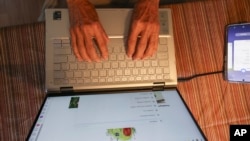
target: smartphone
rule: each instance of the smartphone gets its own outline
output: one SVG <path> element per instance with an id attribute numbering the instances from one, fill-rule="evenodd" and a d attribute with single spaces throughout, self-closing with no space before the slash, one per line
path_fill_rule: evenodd
<path id="1" fill-rule="evenodd" d="M 239 24 L 231 24 L 227 26 L 226 27 L 226 41 L 225 46 L 226 44 L 225 59 L 225 76 L 226 80 L 234 82 L 250 82 L 250 23 L 241 23 Z"/>

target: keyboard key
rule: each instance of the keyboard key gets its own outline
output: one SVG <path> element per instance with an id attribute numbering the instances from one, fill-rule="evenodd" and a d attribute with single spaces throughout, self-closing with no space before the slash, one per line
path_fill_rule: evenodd
<path id="1" fill-rule="evenodd" d="M 156 68 L 156 74 L 162 74 L 162 69 L 160 68 Z"/>
<path id="2" fill-rule="evenodd" d="M 113 52 L 116 53 L 120 53 L 121 52 L 121 48 L 118 46 L 117 46 L 113 48 Z"/>
<path id="3" fill-rule="evenodd" d="M 114 70 L 108 70 L 108 76 L 115 76 L 115 74 Z"/>
<path id="4" fill-rule="evenodd" d="M 126 62 L 119 62 L 120 69 L 121 68 L 126 68 L 127 66 L 126 67 Z"/>
<path id="5" fill-rule="evenodd" d="M 73 55 L 69 55 L 68 58 L 68 62 L 76 62 L 76 57 Z"/>
<path id="6" fill-rule="evenodd" d="M 159 44 L 164 45 L 168 44 L 167 43 L 167 38 L 159 38 Z"/>
<path id="7" fill-rule="evenodd" d="M 76 80 L 74 79 L 70 79 L 69 82 L 69 84 L 76 84 Z"/>
<path id="8" fill-rule="evenodd" d="M 116 59 L 116 55 L 114 54 L 110 54 L 109 56 L 109 60 L 114 61 L 118 60 Z"/>
<path id="9" fill-rule="evenodd" d="M 131 70 L 129 69 L 125 69 L 124 74 L 125 75 L 129 76 L 130 74 L 131 76 Z"/>
<path id="10" fill-rule="evenodd" d="M 65 63 L 62 63 L 61 66 L 62 70 L 69 70 L 69 64 Z"/>
<path id="11" fill-rule="evenodd" d="M 136 67 L 141 68 L 142 66 L 142 62 L 140 61 L 136 61 Z"/>
<path id="12" fill-rule="evenodd" d="M 116 82 L 120 82 L 122 80 L 118 77 L 115 77 L 114 81 Z"/>
<path id="13" fill-rule="evenodd" d="M 103 77 L 107 76 L 106 70 L 100 70 L 99 73 L 100 76 Z"/>
<path id="14" fill-rule="evenodd" d="M 168 50 L 168 49 L 167 45 L 158 45 L 158 51 L 161 52 L 167 52 Z"/>
<path id="15" fill-rule="evenodd" d="M 62 48 L 69 48 L 70 50 L 71 46 L 71 45 L 67 43 L 63 43 L 62 46 Z"/>
<path id="16" fill-rule="evenodd" d="M 150 78 L 150 80 L 155 80 L 156 78 L 156 76 L 155 75 L 151 75 Z"/>
<path id="17" fill-rule="evenodd" d="M 59 64 L 54 64 L 54 70 L 61 70 L 61 65 Z"/>
<path id="18" fill-rule="evenodd" d="M 63 79 L 62 82 L 62 84 L 69 84 L 69 80 L 67 79 Z"/>
<path id="19" fill-rule="evenodd" d="M 143 80 L 147 80 L 145 81 L 149 80 L 149 77 L 148 76 L 144 76 L 143 79 Z"/>
<path id="20" fill-rule="evenodd" d="M 78 66 L 78 68 L 82 70 L 87 68 L 85 64 L 83 63 L 79 63 Z"/>
<path id="21" fill-rule="evenodd" d="M 54 83 L 55 85 L 59 85 L 62 84 L 62 80 L 60 79 L 54 79 Z"/>
<path id="22" fill-rule="evenodd" d="M 82 72 L 80 71 L 75 71 L 74 73 L 74 77 L 77 78 L 83 77 L 82 76 Z"/>
<path id="23" fill-rule="evenodd" d="M 66 78 L 73 78 L 74 77 L 74 73 L 70 71 L 71 72 L 66 72 Z"/>
<path id="24" fill-rule="evenodd" d="M 110 67 L 110 62 L 104 62 L 103 66 L 104 68 L 105 69 L 109 69 Z"/>
<path id="25" fill-rule="evenodd" d="M 89 70 L 94 69 L 94 63 L 88 63 L 87 66 L 88 71 Z"/>
<path id="26" fill-rule="evenodd" d="M 124 77 L 120 79 L 122 80 L 120 81 L 126 82 L 128 79 L 126 77 Z"/>
<path id="27" fill-rule="evenodd" d="M 85 70 L 83 73 L 83 76 L 86 77 L 86 78 L 91 76 L 91 72 L 89 70 Z"/>
<path id="28" fill-rule="evenodd" d="M 140 74 L 143 75 L 147 74 L 147 70 L 144 68 L 140 70 Z"/>
<path id="29" fill-rule="evenodd" d="M 124 54 L 118 54 L 117 56 L 117 60 L 121 61 L 125 59 L 125 58 Z"/>
<path id="30" fill-rule="evenodd" d="M 105 83 L 106 81 L 106 79 L 104 78 L 100 78 L 99 81 L 101 83 Z"/>
<path id="31" fill-rule="evenodd" d="M 83 79 L 77 79 L 76 82 L 78 84 L 82 84 L 84 82 Z"/>
<path id="32" fill-rule="evenodd" d="M 97 69 L 101 69 L 102 67 L 102 63 L 95 63 L 95 68 Z"/>
<path id="33" fill-rule="evenodd" d="M 92 81 L 92 83 L 98 83 L 99 81 L 99 79 L 97 78 L 93 78 Z"/>
<path id="34" fill-rule="evenodd" d="M 168 62 L 164 60 L 160 60 L 162 61 L 159 61 L 159 66 L 164 67 L 168 66 Z"/>
<path id="35" fill-rule="evenodd" d="M 163 72 L 164 74 L 169 73 L 170 73 L 170 72 L 169 68 L 163 68 Z"/>
<path id="36" fill-rule="evenodd" d="M 62 48 L 62 44 L 60 43 L 56 43 L 52 45 L 54 46 L 52 47 L 57 48 Z"/>
<path id="37" fill-rule="evenodd" d="M 71 53 L 71 49 L 69 48 L 63 49 L 65 48 L 55 48 L 54 51 L 55 54 L 58 55 L 70 55 Z"/>
<path id="38" fill-rule="evenodd" d="M 53 41 L 53 44 L 61 44 L 62 43 L 61 39 L 53 39 L 52 43 Z"/>
<path id="39" fill-rule="evenodd" d="M 65 73 L 61 71 L 54 71 L 54 77 L 55 79 L 64 78 L 65 77 Z"/>
<path id="40" fill-rule="evenodd" d="M 91 79 L 87 78 L 85 78 L 84 81 L 85 84 L 87 84 L 91 83 Z"/>
<path id="41" fill-rule="evenodd" d="M 145 60 L 144 63 L 144 67 L 150 67 L 150 62 L 147 60 Z"/>
<path id="42" fill-rule="evenodd" d="M 154 67 L 158 66 L 158 62 L 155 60 L 154 59 L 151 63 L 151 66 Z"/>
<path id="43" fill-rule="evenodd" d="M 136 79 L 133 77 L 129 77 L 128 81 L 129 80 L 130 81 L 134 81 Z"/>
<path id="44" fill-rule="evenodd" d="M 61 56 L 55 56 L 54 59 L 54 63 L 63 63 L 67 62 L 67 58 L 68 60 L 67 56 L 63 56 L 59 55 Z"/>
<path id="45" fill-rule="evenodd" d="M 148 74 L 155 74 L 155 68 L 149 68 L 148 70 Z"/>
<path id="46" fill-rule="evenodd" d="M 98 77 L 99 75 L 98 71 L 96 70 L 92 70 L 91 72 L 91 76 L 94 77 Z"/>
<path id="47" fill-rule="evenodd" d="M 170 79 L 170 77 L 167 73 L 167 75 L 163 75 L 163 78 L 167 80 L 168 79 Z"/>
<path id="48" fill-rule="evenodd" d="M 133 69 L 132 71 L 133 75 L 138 75 L 139 73 L 138 69 Z"/>
<path id="49" fill-rule="evenodd" d="M 71 63 L 70 66 L 70 70 L 77 70 L 78 68 L 78 67 L 77 63 Z"/>
<path id="50" fill-rule="evenodd" d="M 109 78 L 108 77 L 107 82 L 113 82 L 113 78 Z"/>
<path id="51" fill-rule="evenodd" d="M 129 68 L 134 68 L 135 64 L 134 66 L 134 61 L 130 61 L 127 63 Z"/>
<path id="52" fill-rule="evenodd" d="M 123 74 L 123 70 L 119 69 L 117 70 L 116 71 L 116 75 L 118 76 L 122 76 Z"/>
<path id="53" fill-rule="evenodd" d="M 158 59 L 168 59 L 168 54 L 164 52 L 165 53 L 158 53 L 157 56 Z"/>
<path id="54" fill-rule="evenodd" d="M 68 39 L 61 39 L 62 44 L 70 44 L 70 40 Z"/>
<path id="55" fill-rule="evenodd" d="M 156 76 L 158 80 L 164 79 L 163 78 L 163 76 L 162 75 L 158 75 Z"/>
<path id="56" fill-rule="evenodd" d="M 118 68 L 118 62 L 112 62 L 111 66 L 113 67 L 111 68 Z"/>
<path id="57" fill-rule="evenodd" d="M 138 76 L 134 78 L 136 79 L 134 80 L 141 81 L 142 79 L 142 77 Z"/>

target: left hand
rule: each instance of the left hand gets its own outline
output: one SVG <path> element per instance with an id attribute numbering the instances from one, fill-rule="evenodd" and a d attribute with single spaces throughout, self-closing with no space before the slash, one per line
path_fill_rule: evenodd
<path id="1" fill-rule="evenodd" d="M 137 60 L 146 58 L 151 57 L 157 50 L 158 44 L 159 28 L 160 30 L 159 19 L 158 9 L 159 7 L 159 0 L 138 0 L 134 9 L 130 31 L 128 39 L 128 41 L 127 56 L 131 58 L 131 56 L 133 60 Z"/>

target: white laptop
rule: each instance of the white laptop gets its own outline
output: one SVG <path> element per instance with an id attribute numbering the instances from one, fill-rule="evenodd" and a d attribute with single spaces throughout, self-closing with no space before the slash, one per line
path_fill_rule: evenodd
<path id="1" fill-rule="evenodd" d="M 46 90 L 49 92 L 54 92 L 71 90 L 76 91 L 106 90 L 139 88 L 166 87 L 176 87 L 177 81 L 174 45 L 171 12 L 169 9 L 159 9 L 160 25 L 160 32 L 158 50 L 154 56 L 148 59 L 134 61 L 126 56 L 125 50 L 126 46 L 126 40 L 128 33 L 130 22 L 130 18 L 132 13 L 132 9 L 97 9 L 97 10 L 101 23 L 109 37 L 108 49 L 109 51 L 109 60 L 98 63 L 77 62 L 70 45 L 69 22 L 69 18 L 67 9 L 47 9 L 46 13 Z"/>
<path id="2" fill-rule="evenodd" d="M 119 48 L 125 42 L 121 42 L 126 38 L 128 25 L 132 10 L 128 9 L 99 9 L 97 10 L 104 27 L 110 38 L 110 42 L 115 42 L 119 44 L 118 48 L 108 50 L 114 50 L 115 58 L 111 57 L 110 60 L 102 62 L 104 64 L 75 62 L 75 59 L 70 48 L 69 35 L 68 13 L 66 9 L 50 9 L 46 11 L 46 97 L 27 138 L 28 141 L 67 141 L 71 140 L 78 141 L 159 141 L 205 141 L 207 140 L 185 103 L 175 86 L 177 85 L 174 51 L 173 36 L 171 14 L 170 9 L 163 9 L 159 10 L 161 18 L 161 31 L 158 51 L 155 57 L 140 61 L 125 60 L 125 57 L 120 57 L 119 54 L 125 55 L 125 51 L 116 55 L 117 50 L 122 50 L 123 46 Z M 126 62 L 126 69 L 130 69 L 130 75 L 126 75 L 125 70 L 119 75 L 112 77 L 109 74 L 108 70 L 118 70 L 123 68 L 123 64 L 118 64 L 121 62 Z M 93 71 L 102 71 L 106 70 L 106 76 L 98 76 L 86 75 L 83 73 L 90 70 Z M 82 73 L 81 77 L 75 78 L 69 76 L 68 72 L 73 72 L 73 76 L 76 70 Z M 78 68 L 70 69 L 63 68 L 69 61 L 69 68 L 73 65 Z M 157 65 L 156 70 L 146 70 L 149 64 L 152 68 Z M 103 68 L 101 70 L 99 65 L 104 66 L 106 62 L 110 68 Z M 113 68 L 112 63 L 117 61 L 118 65 L 117 68 Z M 145 70 L 150 73 L 144 76 L 141 70 Z M 136 69 L 141 73 L 133 74 L 133 69 Z M 134 66 L 130 68 L 131 62 L 135 62 Z M 108 81 L 111 77 L 114 81 Z M 119 60 L 112 60 L 117 57 Z M 152 75 L 150 71 L 154 72 Z"/>

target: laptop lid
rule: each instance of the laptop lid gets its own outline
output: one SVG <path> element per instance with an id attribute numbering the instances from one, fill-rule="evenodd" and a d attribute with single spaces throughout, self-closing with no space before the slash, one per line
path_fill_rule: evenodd
<path id="1" fill-rule="evenodd" d="M 183 141 L 188 140 L 205 141 L 206 139 L 180 95 L 176 89 L 171 89 L 164 91 L 123 92 L 107 93 L 84 93 L 86 94 L 81 93 L 74 95 L 72 94 L 59 96 L 59 94 L 47 96 L 42 106 L 27 140 L 32 141 L 65 141 L 72 140 L 76 141 L 80 140 L 97 141 L 153 141 L 164 141 L 168 140 L 173 141 Z"/>
<path id="2" fill-rule="evenodd" d="M 46 76 L 46 90 L 50 92 L 54 91 L 57 92 L 69 89 L 76 91 L 106 90 L 121 89 L 127 89 L 150 88 L 161 85 L 163 87 L 176 87 L 177 81 L 174 46 L 171 10 L 165 8 L 163 9 L 159 9 L 160 25 L 160 30 L 158 50 L 154 57 L 148 59 L 133 61 L 132 59 L 128 59 L 125 52 L 126 36 L 127 36 L 130 23 L 130 18 L 132 13 L 132 9 L 96 9 L 101 22 L 110 39 L 108 46 L 114 48 L 109 50 L 113 50 L 113 53 L 109 52 L 109 59 L 100 63 L 72 62 L 72 60 L 76 60 L 70 46 L 69 21 L 68 9 L 46 9 L 46 66 L 45 70 Z M 77 74 L 78 78 L 64 78 L 74 76 L 72 75 Z M 66 70 L 62 70 L 66 62 L 68 66 Z M 77 69 L 71 70 L 68 69 L 70 65 Z M 115 54 L 117 48 L 123 51 Z M 154 70 L 146 70 L 146 67 L 151 69 L 154 68 Z M 136 69 L 143 71 L 139 73 Z M 163 59 L 160 62 L 158 58 Z M 90 72 L 93 67 L 94 71 Z M 66 56 L 60 55 L 62 54 L 66 54 Z M 109 71 L 117 71 L 111 73 Z M 144 72 L 148 72 L 146 76 Z M 105 75 L 105 77 L 99 76 L 101 75 Z M 111 60 L 115 58 L 118 60 Z M 103 68 L 99 69 L 101 65 Z M 68 72 L 71 74 L 67 76 Z M 120 76 L 112 75 L 116 74 Z"/>

